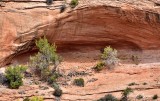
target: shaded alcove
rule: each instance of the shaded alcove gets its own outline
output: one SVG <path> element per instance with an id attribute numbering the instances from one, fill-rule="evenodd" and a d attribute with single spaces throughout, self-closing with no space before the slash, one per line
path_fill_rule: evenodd
<path id="1" fill-rule="evenodd" d="M 95 58 L 96 60 L 100 60 L 100 56 L 99 56 L 101 53 L 106 46 L 110 46 L 118 50 L 124 50 L 133 51 L 137 51 L 141 52 L 142 51 L 140 47 L 136 44 L 132 42 L 130 42 L 123 40 L 115 40 L 117 41 L 113 41 L 107 42 L 109 41 L 104 42 L 106 41 L 98 42 L 84 42 L 84 40 L 82 45 L 81 42 L 82 41 L 70 42 L 56 43 L 55 41 L 55 43 L 57 47 L 57 53 L 58 53 L 63 56 L 64 53 L 66 57 L 67 55 L 67 53 L 71 53 L 73 52 L 77 53 L 75 52 L 81 53 L 90 54 L 90 52 L 95 52 L 93 51 L 97 52 L 94 54 L 96 54 Z M 38 51 L 35 47 L 35 43 L 34 45 L 32 45 L 34 48 L 22 53 L 14 56 L 10 63 L 11 64 L 27 64 L 29 61 L 29 57 L 32 56 L 38 52 Z M 69 61 L 67 60 L 65 61 L 72 62 L 77 62 L 79 61 L 74 61 L 74 59 L 69 59 L 73 61 Z M 85 61 L 83 62 L 88 62 L 86 61 Z M 98 53 L 99 55 L 97 55 Z"/>

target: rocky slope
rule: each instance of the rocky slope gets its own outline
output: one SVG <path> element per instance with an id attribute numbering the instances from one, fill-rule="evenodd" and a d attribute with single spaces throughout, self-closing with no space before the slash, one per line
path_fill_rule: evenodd
<path id="1" fill-rule="evenodd" d="M 160 95 L 160 59 L 160 55 L 156 55 L 156 54 L 160 52 L 160 51 L 155 52 L 151 51 L 152 53 L 154 52 L 156 56 L 151 56 L 149 52 L 147 51 L 146 51 L 142 53 L 140 52 L 136 53 L 139 57 L 140 61 L 141 61 L 139 65 L 135 65 L 133 61 L 131 61 L 130 57 L 136 52 L 119 51 L 119 53 L 123 53 L 124 54 L 119 54 L 119 58 L 122 57 L 119 65 L 114 69 L 109 71 L 110 70 L 105 69 L 99 72 L 95 72 L 91 69 L 99 60 L 100 51 L 89 51 L 91 52 L 85 51 L 87 52 L 70 52 L 62 53 L 59 55 L 63 56 L 63 61 L 60 66 L 61 70 L 64 70 L 60 72 L 62 72 L 66 75 L 70 73 L 74 73 L 74 71 L 81 73 L 83 75 L 73 75 L 71 78 L 69 75 L 67 80 L 60 78 L 58 82 L 60 86 L 63 91 L 63 95 L 59 98 L 56 98 L 53 95 L 54 89 L 50 86 L 43 82 L 39 81 L 39 79 L 31 77 L 25 77 L 23 81 L 24 81 L 24 85 L 20 87 L 21 88 L 15 90 L 7 88 L 6 86 L 1 86 L 0 84 L 0 101 L 23 101 L 24 98 L 34 96 L 43 96 L 45 100 L 46 101 L 58 101 L 58 99 L 60 99 L 60 101 L 95 101 L 100 98 L 103 97 L 108 94 L 111 94 L 117 97 L 117 98 L 121 98 L 121 93 L 126 87 L 130 87 L 135 91 L 129 95 L 131 101 L 153 101 L 152 98 L 156 93 L 159 97 Z M 76 78 L 83 78 L 85 82 L 85 86 L 83 87 L 74 86 L 72 81 Z M 136 97 L 139 95 L 143 95 L 143 99 L 138 100 Z M 154 101 L 159 101 L 160 99 L 160 98 L 156 100 Z M 154 61 L 157 60 L 158 62 Z M 150 61 L 153 60 L 152 62 Z"/>
<path id="2" fill-rule="evenodd" d="M 21 0 L 17 0 L 17 2 L 8 2 L 4 0 L 1 4 L 0 15 L 0 48 L 0 62 L 2 66 L 11 62 L 12 58 L 23 52 L 27 52 L 34 47 L 34 39 L 46 34 L 51 43 L 56 43 L 59 48 L 71 50 L 76 49 L 82 49 L 82 47 L 92 47 L 93 49 L 102 47 L 106 45 L 111 45 L 115 47 L 121 48 L 142 49 L 159 49 L 160 45 L 160 34 L 159 36 L 160 28 L 159 29 L 160 21 L 160 10 L 159 1 L 153 0 L 105 0 L 80 0 L 78 5 L 75 9 L 71 9 L 67 3 L 67 7 L 66 12 L 60 13 L 60 7 L 65 3 L 62 1 L 56 1 L 51 5 L 46 5 L 43 0 L 42 1 L 32 0 L 28 2 Z"/>

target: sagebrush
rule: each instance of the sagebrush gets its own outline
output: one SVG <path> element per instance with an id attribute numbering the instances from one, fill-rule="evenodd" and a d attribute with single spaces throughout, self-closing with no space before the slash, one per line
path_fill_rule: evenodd
<path id="1" fill-rule="evenodd" d="M 117 56 L 117 50 L 112 48 L 112 47 L 109 46 L 104 48 L 104 52 L 102 53 L 101 57 L 103 60 L 106 66 L 110 69 L 114 67 L 115 67 L 115 66 L 118 62 L 119 60 Z"/>

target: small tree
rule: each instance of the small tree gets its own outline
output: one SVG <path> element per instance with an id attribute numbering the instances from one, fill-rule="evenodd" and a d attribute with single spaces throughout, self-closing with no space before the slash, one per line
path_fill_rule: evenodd
<path id="1" fill-rule="evenodd" d="M 23 74 L 22 73 L 26 71 L 27 68 L 24 66 L 18 65 L 20 66 L 17 66 L 13 67 L 15 66 L 10 66 L 6 69 L 5 74 L 6 77 L 8 81 L 9 85 L 9 87 L 15 89 L 19 88 L 19 86 L 23 85 L 23 80 L 22 82 Z"/>
<path id="2" fill-rule="evenodd" d="M 101 57 L 105 63 L 105 65 L 109 67 L 109 69 L 110 69 L 115 66 L 118 62 L 117 54 L 117 50 L 112 48 L 109 46 L 105 48 L 104 47 L 104 51 L 101 56 Z"/>
<path id="3" fill-rule="evenodd" d="M 126 89 L 122 91 L 122 96 L 121 101 L 128 101 L 128 98 L 129 94 L 133 92 L 133 90 L 132 89 L 127 87 Z"/>
<path id="4" fill-rule="evenodd" d="M 43 40 L 41 37 L 40 39 L 36 41 L 36 46 L 38 47 L 39 51 L 35 56 L 31 57 L 30 58 L 30 67 L 33 67 L 34 68 L 36 72 L 40 73 L 41 78 L 45 80 L 49 77 L 47 76 L 49 76 L 56 72 L 57 68 L 57 66 L 58 66 L 60 62 L 60 58 L 56 52 L 56 47 L 55 45 L 51 45 L 49 44 L 47 39 L 44 36 Z"/>
<path id="5" fill-rule="evenodd" d="M 71 0 L 70 4 L 72 8 L 75 8 L 78 4 L 78 0 Z"/>

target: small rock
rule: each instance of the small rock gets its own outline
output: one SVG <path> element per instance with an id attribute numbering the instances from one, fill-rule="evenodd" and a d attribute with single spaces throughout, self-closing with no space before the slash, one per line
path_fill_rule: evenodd
<path id="1" fill-rule="evenodd" d="M 25 77 L 32 77 L 32 74 L 29 72 L 25 71 L 24 73 Z"/>
<path id="2" fill-rule="evenodd" d="M 22 94 L 26 94 L 24 90 L 20 91 L 17 93 Z"/>
<path id="3" fill-rule="evenodd" d="M 0 2 L 0 7 L 5 7 L 5 3 Z"/>
<path id="4" fill-rule="evenodd" d="M 93 78 L 87 81 L 88 82 L 94 82 L 98 80 L 97 78 Z"/>
<path id="5" fill-rule="evenodd" d="M 4 84 L 8 81 L 7 80 L 5 76 L 4 73 L 0 73 L 0 84 Z"/>
<path id="6" fill-rule="evenodd" d="M 43 94 L 40 95 L 45 96 L 44 92 Z"/>
<path id="7" fill-rule="evenodd" d="M 35 84 L 38 85 L 41 83 L 38 81 L 34 81 Z"/>
<path id="8" fill-rule="evenodd" d="M 61 85 L 68 86 L 66 85 L 70 85 L 66 82 L 63 82 Z"/>
<path id="9" fill-rule="evenodd" d="M 48 87 L 44 86 L 39 86 L 40 89 L 43 90 L 50 89 Z"/>

